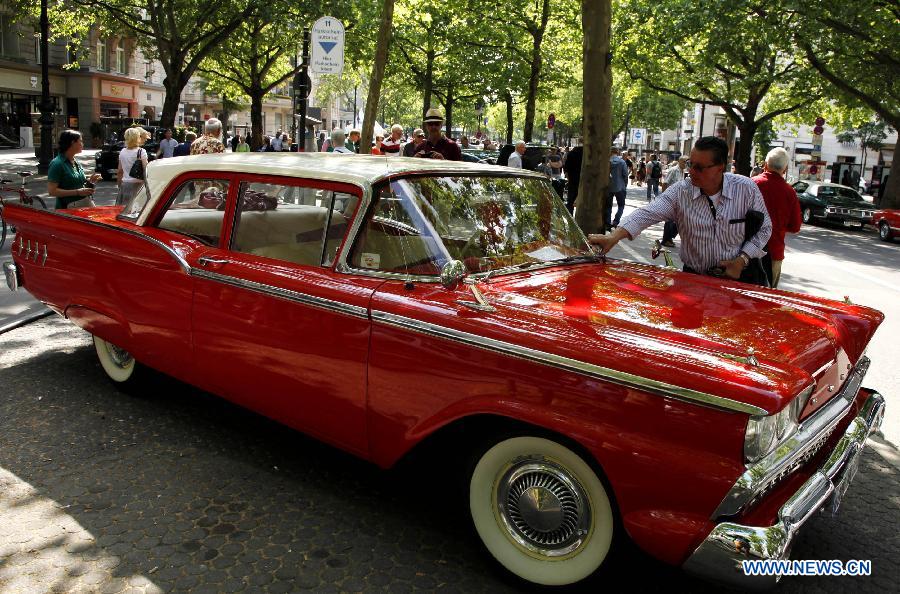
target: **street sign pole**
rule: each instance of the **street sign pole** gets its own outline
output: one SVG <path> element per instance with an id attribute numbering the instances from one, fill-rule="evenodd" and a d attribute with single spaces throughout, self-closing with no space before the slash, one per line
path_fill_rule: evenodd
<path id="1" fill-rule="evenodd" d="M 300 103 L 300 134 L 294 137 L 297 141 L 297 152 L 300 153 L 306 151 L 306 106 L 309 101 L 310 82 L 308 70 L 309 64 L 309 27 L 303 27 L 303 52 L 302 56 L 303 64 L 300 68 L 300 84 L 295 87 L 294 96 L 300 95 L 299 99 Z"/>

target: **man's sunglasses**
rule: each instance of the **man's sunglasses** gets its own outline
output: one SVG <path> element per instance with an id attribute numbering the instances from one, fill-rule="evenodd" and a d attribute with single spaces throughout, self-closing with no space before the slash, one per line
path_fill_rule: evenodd
<path id="1" fill-rule="evenodd" d="M 701 173 L 707 169 L 720 165 L 720 164 L 701 165 L 692 163 L 688 166 L 690 170 L 699 172 Z"/>

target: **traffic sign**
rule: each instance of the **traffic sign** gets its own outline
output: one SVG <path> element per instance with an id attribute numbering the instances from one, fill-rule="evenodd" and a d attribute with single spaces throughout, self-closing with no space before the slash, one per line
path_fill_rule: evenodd
<path id="1" fill-rule="evenodd" d="M 556 119 L 554 113 L 550 113 L 548 117 L 547 127 L 550 129 L 554 128 L 555 123 Z"/>
<path id="2" fill-rule="evenodd" d="M 342 74 L 344 59 L 344 27 L 341 21 L 333 17 L 326 16 L 318 19 L 311 28 L 311 35 L 312 53 L 310 63 L 310 71 L 321 74 Z"/>
<path id="3" fill-rule="evenodd" d="M 824 126 L 824 125 L 826 121 L 823 117 L 820 116 L 815 119 L 815 122 L 816 126 Z"/>
<path id="4" fill-rule="evenodd" d="M 629 144 L 633 144 L 642 145 L 646 142 L 646 129 L 642 128 L 632 128 L 631 131 L 631 136 Z"/>

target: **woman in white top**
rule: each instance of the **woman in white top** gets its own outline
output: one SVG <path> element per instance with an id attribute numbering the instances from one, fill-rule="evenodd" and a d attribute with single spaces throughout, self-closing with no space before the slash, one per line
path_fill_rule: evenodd
<path id="1" fill-rule="evenodd" d="M 146 150 L 141 147 L 150 136 L 149 132 L 140 127 L 133 127 L 126 130 L 124 134 L 125 148 L 121 150 L 119 154 L 118 177 L 118 193 L 116 201 L 117 205 L 126 204 L 143 186 L 144 180 L 131 177 L 130 173 L 135 162 L 140 159 L 143 171 L 146 172 L 148 158 Z"/>

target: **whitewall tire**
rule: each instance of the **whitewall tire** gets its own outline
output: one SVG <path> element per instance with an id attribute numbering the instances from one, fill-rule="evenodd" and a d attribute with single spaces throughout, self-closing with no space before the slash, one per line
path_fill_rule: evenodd
<path id="1" fill-rule="evenodd" d="M 505 439 L 488 448 L 479 459 L 471 475 L 469 499 L 471 516 L 477 532 L 488 550 L 508 570 L 522 579 L 541 585 L 563 585 L 575 583 L 590 576 L 602 565 L 610 549 L 614 530 L 613 510 L 605 488 L 595 472 L 580 456 L 561 444 L 545 438 L 524 436 Z"/>
<path id="2" fill-rule="evenodd" d="M 138 364 L 130 353 L 96 336 L 93 336 L 94 345 L 101 365 L 108 377 L 114 382 L 122 384 L 127 382 L 134 377 Z"/>

